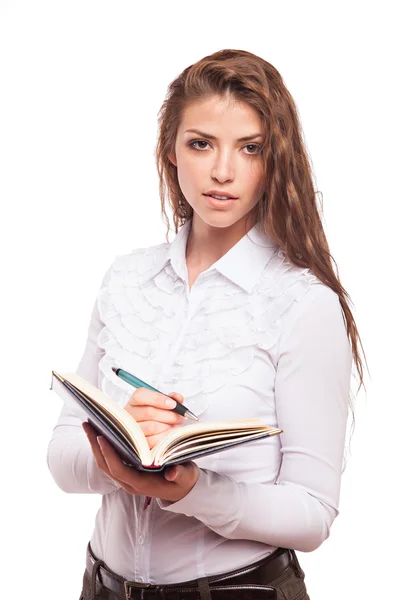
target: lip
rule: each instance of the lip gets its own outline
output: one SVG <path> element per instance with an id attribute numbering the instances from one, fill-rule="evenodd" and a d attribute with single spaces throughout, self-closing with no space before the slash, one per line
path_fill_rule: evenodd
<path id="1" fill-rule="evenodd" d="M 237 199 L 233 198 L 231 198 L 227 200 L 218 200 L 211 196 L 207 195 L 205 195 L 206 198 L 209 205 L 215 209 L 218 209 L 225 210 L 229 208 L 234 205 L 237 201 Z"/>
<path id="2" fill-rule="evenodd" d="M 230 193 L 225 191 L 217 190 L 211 190 L 203 194 L 209 196 L 213 194 L 215 195 L 222 196 L 226 196 L 229 198 L 233 199 L 237 199 L 237 197 L 235 197 Z"/>

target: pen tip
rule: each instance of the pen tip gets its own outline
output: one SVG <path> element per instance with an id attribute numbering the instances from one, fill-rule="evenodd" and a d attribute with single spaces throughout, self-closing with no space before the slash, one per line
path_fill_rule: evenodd
<path id="1" fill-rule="evenodd" d="M 116 374 L 117 372 L 117 368 L 113 366 L 114 367 L 111 367 L 113 372 Z"/>
<path id="2" fill-rule="evenodd" d="M 196 415 L 189 410 L 186 411 L 186 413 L 185 417 L 186 416 L 193 420 L 198 421 L 200 420 Z"/>

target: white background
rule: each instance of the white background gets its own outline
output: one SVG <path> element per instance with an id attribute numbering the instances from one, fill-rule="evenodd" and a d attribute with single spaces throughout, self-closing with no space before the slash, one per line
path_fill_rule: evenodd
<path id="1" fill-rule="evenodd" d="M 75 370 L 83 351 L 92 306 L 103 275 L 115 255 L 165 241 L 166 228 L 161 219 L 154 154 L 158 112 L 169 84 L 183 69 L 208 54 L 223 48 L 245 49 L 264 58 L 278 69 L 297 104 L 319 191 L 323 193 L 324 222 L 331 251 L 337 263 L 342 283 L 349 293 L 372 376 L 366 375 L 367 395 L 362 390 L 356 398 L 356 427 L 342 485 L 340 513 L 325 544 L 310 554 L 298 553 L 312 600 L 396 597 L 397 587 L 399 520 L 398 381 L 398 210 L 399 70 L 395 2 L 170 2 L 148 2 L 145 8 L 133 1 L 11 1 L 0 1 L 0 115 L 1 271 L 2 433 L 2 598 L 22 596 L 78 600 L 85 559 L 85 551 L 101 496 L 64 494 L 53 481 L 46 466 L 46 448 L 61 407 L 59 399 L 49 388 L 51 370 Z"/>

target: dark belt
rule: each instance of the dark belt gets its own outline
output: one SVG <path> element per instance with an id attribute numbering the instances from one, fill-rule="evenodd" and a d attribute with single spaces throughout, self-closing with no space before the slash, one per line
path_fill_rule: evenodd
<path id="1" fill-rule="evenodd" d="M 176 600 L 177 594 L 182 593 L 187 600 L 197 600 L 199 596 L 203 600 L 209 600 L 216 598 L 227 600 L 234 598 L 235 591 L 241 590 L 247 590 L 248 594 L 246 597 L 254 599 L 277 600 L 276 589 L 270 585 L 281 576 L 291 563 L 299 576 L 303 574 L 294 551 L 289 549 L 279 548 L 265 558 L 244 567 L 225 573 L 172 584 L 159 584 L 141 583 L 127 580 L 110 570 L 104 562 L 96 558 L 88 543 L 86 565 L 87 572 L 91 580 L 91 597 L 95 599 L 96 587 L 96 582 L 99 590 L 102 585 L 122 600 L 131 600 L 135 599 L 146 600 L 155 599 Z"/>

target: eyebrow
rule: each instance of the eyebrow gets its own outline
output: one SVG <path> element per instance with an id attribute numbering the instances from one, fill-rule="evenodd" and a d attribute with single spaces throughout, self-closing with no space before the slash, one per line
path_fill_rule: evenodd
<path id="1" fill-rule="evenodd" d="M 201 136 L 212 140 L 217 140 L 216 136 L 214 136 L 210 134 L 205 133 L 195 129 L 189 129 L 184 132 L 185 133 L 186 133 L 190 132 L 195 133 Z M 249 141 L 259 137 L 263 137 L 261 133 L 258 133 L 242 137 L 236 140 L 239 142 L 244 141 Z"/>

